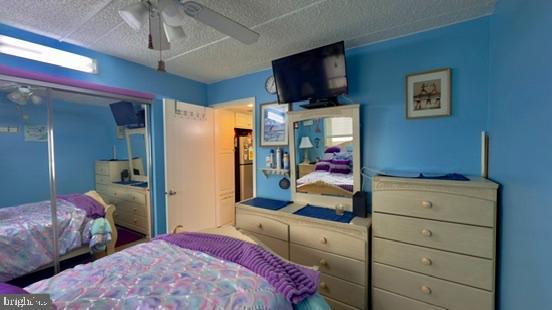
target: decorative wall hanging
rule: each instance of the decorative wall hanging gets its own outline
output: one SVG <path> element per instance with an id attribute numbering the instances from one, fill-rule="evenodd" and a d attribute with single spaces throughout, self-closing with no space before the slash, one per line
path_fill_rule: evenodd
<path id="1" fill-rule="evenodd" d="M 451 71 L 449 67 L 444 69 L 441 69 L 407 75 L 406 80 L 406 87 L 405 91 L 406 95 L 405 102 L 406 118 L 409 119 L 442 116 L 447 116 L 451 115 Z"/>
<path id="2" fill-rule="evenodd" d="M 261 105 L 261 146 L 283 146 L 288 145 L 288 138 L 287 113 L 290 105 L 286 104 L 270 103 Z"/>

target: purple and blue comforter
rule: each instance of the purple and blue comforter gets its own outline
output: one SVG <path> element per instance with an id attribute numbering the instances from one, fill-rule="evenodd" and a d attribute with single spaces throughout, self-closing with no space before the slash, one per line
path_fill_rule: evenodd
<path id="1" fill-rule="evenodd" d="M 148 243 L 138 245 L 88 264 L 69 269 L 47 280 L 40 281 L 24 289 L 31 293 L 49 293 L 57 308 L 90 309 L 292 309 L 292 304 L 274 287 L 263 277 L 239 264 L 209 255 L 201 251 L 187 249 L 162 240 L 155 240 Z"/>
<path id="2" fill-rule="evenodd" d="M 31 203 L 0 209 L 0 282 L 4 282 L 25 274 L 52 262 L 54 257 L 53 246 L 52 223 L 50 205 L 50 200 L 41 202 Z M 89 229 L 92 219 L 98 211 L 98 206 L 88 196 L 80 195 L 59 196 L 57 203 L 57 216 L 59 243 L 59 254 L 63 255 L 88 243 L 90 238 Z"/>

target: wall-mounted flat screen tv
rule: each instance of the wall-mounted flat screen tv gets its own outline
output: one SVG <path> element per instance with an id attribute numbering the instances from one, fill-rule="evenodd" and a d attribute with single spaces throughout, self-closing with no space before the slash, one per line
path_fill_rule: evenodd
<path id="1" fill-rule="evenodd" d="M 312 103 L 320 101 L 334 100 L 339 95 L 346 94 L 348 89 L 346 69 L 344 41 L 336 43 L 275 60 L 272 63 L 273 72 L 277 90 L 278 100 L 281 103 L 290 103 L 299 101 L 308 100 Z"/>

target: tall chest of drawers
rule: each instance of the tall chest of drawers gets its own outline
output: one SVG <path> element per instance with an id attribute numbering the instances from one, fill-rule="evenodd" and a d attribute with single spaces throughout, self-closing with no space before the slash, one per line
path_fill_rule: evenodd
<path id="1" fill-rule="evenodd" d="M 116 206 L 116 210 L 114 214 L 114 219 L 116 224 L 144 234 L 147 238 L 151 238 L 151 213 L 149 189 L 127 185 L 117 184 L 113 182 L 120 180 L 120 174 L 123 169 L 128 169 L 128 165 L 127 161 L 96 161 L 96 189 L 107 202 Z"/>
<path id="2" fill-rule="evenodd" d="M 497 209 L 497 193 L 498 185 L 485 179 L 471 177 L 469 181 L 454 181 L 375 177 L 373 181 L 373 201 L 372 288 L 373 310 L 447 309 L 486 310 L 495 308 L 496 221 Z"/>

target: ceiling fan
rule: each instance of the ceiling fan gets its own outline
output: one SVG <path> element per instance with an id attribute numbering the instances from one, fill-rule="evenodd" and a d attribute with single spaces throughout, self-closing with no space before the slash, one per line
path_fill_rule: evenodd
<path id="1" fill-rule="evenodd" d="M 44 95 L 45 89 L 41 87 L 36 87 L 21 85 L 15 84 L 8 84 L 0 87 L 0 91 L 7 92 L 6 96 L 8 100 L 20 106 L 26 105 L 30 102 L 34 105 L 38 105 L 42 103 Z"/>
<path id="2" fill-rule="evenodd" d="M 256 32 L 233 20 L 195 1 L 177 0 L 140 0 L 139 2 L 131 4 L 119 10 L 119 14 L 124 21 L 134 30 L 138 30 L 142 27 L 149 21 L 149 37 L 148 48 L 160 51 L 160 60 L 158 64 L 158 71 L 165 71 L 165 65 L 161 58 L 161 51 L 170 49 L 170 43 L 186 37 L 183 27 L 186 16 L 191 17 L 200 22 L 208 26 L 245 44 L 253 44 L 259 39 L 260 35 Z"/>

